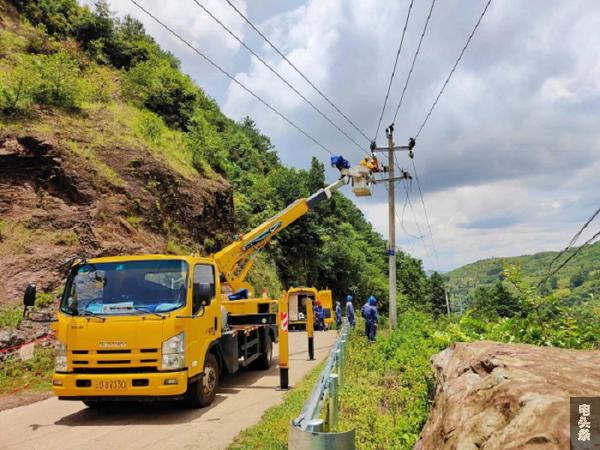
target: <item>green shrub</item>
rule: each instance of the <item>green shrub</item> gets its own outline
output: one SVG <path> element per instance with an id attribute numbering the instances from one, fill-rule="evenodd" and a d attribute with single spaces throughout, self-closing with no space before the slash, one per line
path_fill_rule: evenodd
<path id="1" fill-rule="evenodd" d="M 21 389 L 44 390 L 49 390 L 51 387 L 51 377 L 54 366 L 54 350 L 50 347 L 43 347 L 36 345 L 33 358 L 27 361 L 23 361 L 10 359 L 0 364 L 0 395 Z"/>
<path id="2" fill-rule="evenodd" d="M 19 326 L 22 321 L 23 310 L 22 307 L 15 306 L 13 307 L 6 307 L 0 311 L 0 328 L 15 328 Z"/>
<path id="3" fill-rule="evenodd" d="M 0 74 L 0 109 L 3 113 L 8 114 L 23 112 L 29 109 L 33 103 L 69 109 L 80 107 L 85 94 L 82 81 L 82 75 L 77 62 L 64 52 L 60 52 L 50 55 L 29 55 L 23 54 L 15 57 L 13 68 L 5 73 Z"/>
<path id="4" fill-rule="evenodd" d="M 83 92 L 81 80 L 81 72 L 77 62 L 64 52 L 60 52 L 52 55 L 41 55 L 35 59 L 35 67 L 39 72 L 39 77 L 38 84 L 34 92 L 34 100 L 38 103 L 45 105 L 66 108 L 79 108 L 83 99 Z"/>
<path id="5" fill-rule="evenodd" d="M 163 118 L 168 125 L 179 129 L 186 130 L 195 108 L 198 96 L 198 90 L 188 76 L 182 74 L 179 70 L 174 68 L 164 59 L 155 57 L 147 61 L 141 62 L 125 73 L 124 80 L 125 92 L 127 96 Z"/>
<path id="6" fill-rule="evenodd" d="M 41 25 L 47 30 L 49 34 L 61 37 L 68 37 L 73 31 L 74 24 L 78 22 L 77 18 L 79 14 L 80 10 L 76 0 L 10 0 L 21 13 L 34 25 Z"/>

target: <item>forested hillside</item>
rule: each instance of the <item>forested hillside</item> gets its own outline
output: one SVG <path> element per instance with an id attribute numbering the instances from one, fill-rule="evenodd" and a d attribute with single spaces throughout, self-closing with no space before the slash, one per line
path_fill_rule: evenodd
<path id="1" fill-rule="evenodd" d="M 541 252 L 531 255 L 525 255 L 507 258 L 491 258 L 475 262 L 456 269 L 446 274 L 454 306 L 458 309 L 464 310 L 475 305 L 485 297 L 492 297 L 499 292 L 499 286 L 503 279 L 504 265 L 519 263 L 524 280 L 532 285 L 537 285 L 542 279 L 546 278 L 548 267 L 559 252 Z M 552 294 L 566 304 L 573 306 L 589 301 L 600 299 L 600 242 L 596 242 L 583 250 L 576 256 L 556 274 L 551 276 L 540 286 L 540 290 L 543 295 Z M 564 254 L 565 259 L 575 252 L 577 248 L 572 248 Z M 560 261 L 552 265 L 557 266 Z"/>
<path id="2" fill-rule="evenodd" d="M 315 159 L 307 171 L 283 166 L 269 138 L 260 132 L 250 117 L 236 123 L 221 112 L 216 102 L 179 69 L 179 59 L 160 48 L 135 18 L 116 18 L 102 0 L 91 8 L 79 6 L 76 0 L 0 0 L 0 154 L 6 172 L 0 181 L 0 264 L 2 268 L 0 302 L 16 304 L 26 283 L 37 279 L 39 291 L 59 292 L 62 274 L 57 270 L 64 257 L 82 253 L 89 256 L 146 252 L 213 252 L 299 197 L 308 195 L 324 185 L 324 163 Z M 285 231 L 259 256 L 250 280 L 258 290 L 265 287 L 275 296 L 283 286 L 308 285 L 332 288 L 338 299 L 350 292 L 360 302 L 370 294 L 378 296 L 381 309 L 387 309 L 387 262 L 385 242 L 348 198 L 338 195 Z M 420 262 L 400 252 L 398 260 L 398 282 L 403 304 L 430 308 L 433 292 Z"/>

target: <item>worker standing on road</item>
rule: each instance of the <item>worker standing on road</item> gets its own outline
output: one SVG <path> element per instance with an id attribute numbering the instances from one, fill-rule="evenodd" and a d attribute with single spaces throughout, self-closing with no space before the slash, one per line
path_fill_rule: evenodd
<path id="1" fill-rule="evenodd" d="M 351 295 L 347 295 L 346 300 L 346 313 L 349 323 L 353 328 L 355 325 L 355 315 L 354 308 L 352 303 L 352 299 L 353 299 Z"/>
<path id="2" fill-rule="evenodd" d="M 337 301 L 336 304 L 335 314 L 336 324 L 336 328 L 341 328 L 342 322 L 342 310 L 341 305 L 339 301 Z"/>
<path id="3" fill-rule="evenodd" d="M 370 296 L 365 304 L 361 309 L 361 313 L 365 320 L 365 334 L 371 342 L 375 342 L 378 320 L 378 314 L 376 304 L 376 299 L 374 296 Z"/>
<path id="4" fill-rule="evenodd" d="M 315 321 L 317 325 L 318 323 L 318 330 L 322 331 L 326 331 L 326 326 L 324 320 L 324 310 L 322 306 L 320 301 L 317 300 L 315 304 L 314 313 Z"/>

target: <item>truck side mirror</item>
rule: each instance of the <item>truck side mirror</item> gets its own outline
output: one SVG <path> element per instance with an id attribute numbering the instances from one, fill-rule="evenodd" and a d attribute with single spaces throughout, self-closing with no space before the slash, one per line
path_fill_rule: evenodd
<path id="1" fill-rule="evenodd" d="M 25 291 L 23 299 L 23 303 L 25 307 L 31 307 L 35 305 L 36 295 L 36 284 L 29 283 L 25 290 Z"/>
<path id="2" fill-rule="evenodd" d="M 214 284 L 204 283 L 194 283 L 193 288 L 193 309 L 194 313 L 198 312 L 201 307 L 208 306 L 211 302 L 215 295 L 215 289 Z"/>

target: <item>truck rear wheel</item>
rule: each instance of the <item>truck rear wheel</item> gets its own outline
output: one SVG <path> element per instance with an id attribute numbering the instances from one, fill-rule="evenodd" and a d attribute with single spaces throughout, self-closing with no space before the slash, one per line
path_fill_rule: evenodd
<path id="1" fill-rule="evenodd" d="M 188 386 L 187 399 L 189 404 L 193 407 L 197 408 L 209 406 L 214 400 L 218 386 L 219 378 L 219 367 L 215 356 L 211 353 L 207 354 L 204 366 L 204 373 L 202 377 Z"/>
<path id="2" fill-rule="evenodd" d="M 264 347 L 263 351 L 259 357 L 256 361 L 256 368 L 262 370 L 266 370 L 271 367 L 273 351 L 273 343 L 269 334 L 270 333 L 266 333 L 264 341 Z"/>

